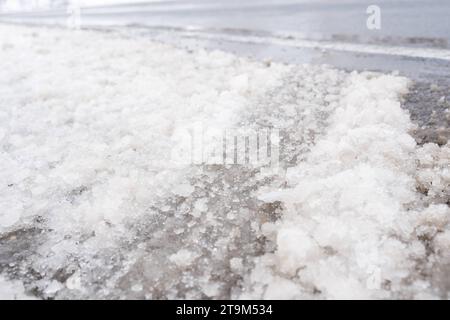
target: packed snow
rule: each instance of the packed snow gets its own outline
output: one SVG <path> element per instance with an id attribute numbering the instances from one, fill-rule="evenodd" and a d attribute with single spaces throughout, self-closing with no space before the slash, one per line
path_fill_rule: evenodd
<path id="1" fill-rule="evenodd" d="M 410 134 L 414 127 L 401 103 L 411 81 L 393 74 L 345 72 L 325 66 L 279 64 L 269 61 L 260 62 L 218 51 L 186 50 L 123 33 L 0 25 L 0 295 L 11 299 L 124 298 L 152 299 L 173 298 L 261 298 L 265 299 L 400 298 L 447 298 L 450 290 L 450 226 L 449 221 L 450 147 L 431 144 L 418 146 Z M 275 128 L 280 130 L 280 167 L 273 170 L 242 164 L 205 165 L 174 161 L 174 151 L 184 150 L 177 135 L 197 122 L 222 133 L 231 128 Z"/>
<path id="2" fill-rule="evenodd" d="M 346 87 L 342 90 L 339 105 L 332 116 L 326 133 L 311 150 L 305 161 L 287 170 L 286 179 L 289 188 L 262 193 L 259 198 L 268 202 L 280 201 L 284 207 L 282 219 L 262 226 L 263 233 L 278 245 L 276 251 L 258 259 L 257 266 L 250 277 L 251 286 L 258 289 L 249 296 L 276 299 L 316 297 L 342 299 L 428 298 L 446 294 L 433 286 L 427 278 L 435 273 L 435 266 L 447 268 L 441 280 L 448 278 L 448 239 L 450 235 L 449 223 L 449 171 L 450 149 L 446 147 L 441 149 L 434 145 L 417 148 L 415 141 L 408 133 L 412 128 L 408 115 L 400 106 L 398 95 L 406 92 L 408 80 L 393 76 L 370 77 L 360 74 L 352 74 Z M 424 183 L 429 197 L 438 197 L 434 200 L 422 199 L 416 188 Z"/>

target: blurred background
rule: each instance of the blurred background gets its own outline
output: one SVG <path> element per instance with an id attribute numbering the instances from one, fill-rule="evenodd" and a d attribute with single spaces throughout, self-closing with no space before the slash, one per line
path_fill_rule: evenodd
<path id="1" fill-rule="evenodd" d="M 26 23 L 35 20 L 39 23 L 63 23 L 69 6 L 78 4 L 81 8 L 83 26 L 114 25 L 136 25 L 153 27 L 158 26 L 207 29 L 260 31 L 292 34 L 310 39 L 384 43 L 399 45 L 447 48 L 450 41 L 450 1 L 445 0 L 282 0 L 108 0 L 0 0 L 0 19 L 26 19 Z M 379 6 L 381 11 L 381 30 L 369 30 L 366 26 L 367 17 L 366 8 L 373 4 Z"/>

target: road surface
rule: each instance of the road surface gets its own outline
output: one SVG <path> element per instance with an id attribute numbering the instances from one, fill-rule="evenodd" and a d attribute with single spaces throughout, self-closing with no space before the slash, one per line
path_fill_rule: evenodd
<path id="1" fill-rule="evenodd" d="M 443 0 L 415 0 L 378 1 L 377 5 L 381 8 L 381 30 L 369 30 L 366 26 L 366 9 L 372 2 L 363 0 L 327 1 L 294 1 L 290 0 L 272 1 L 263 0 L 239 1 L 221 1 L 189 0 L 187 1 L 171 1 L 86 8 L 81 8 L 81 21 L 83 27 L 108 27 L 127 26 L 145 28 L 153 36 L 161 36 L 164 40 L 191 45 L 196 42 L 204 46 L 212 47 L 252 54 L 264 58 L 270 57 L 291 62 L 328 63 L 345 69 L 400 70 L 412 77 L 447 76 L 450 72 L 449 62 L 450 24 L 450 2 Z M 67 20 L 67 9 L 60 10 L 0 15 L 0 20 L 16 22 L 65 25 Z"/>
<path id="2" fill-rule="evenodd" d="M 366 70 L 386 72 L 398 71 L 403 75 L 416 80 L 416 87 L 405 103 L 413 118 L 423 128 L 417 136 L 419 142 L 436 141 L 444 142 L 449 138 L 448 123 L 445 111 L 448 107 L 447 96 L 449 90 L 450 60 L 450 2 L 445 0 L 382 0 L 376 2 L 381 10 L 381 30 L 369 30 L 366 26 L 366 10 L 371 1 L 359 0 L 328 1 L 292 0 L 210 1 L 206 0 L 186 0 L 81 8 L 81 27 L 111 30 L 135 37 L 147 37 L 192 49 L 200 47 L 226 51 L 263 60 L 270 60 L 293 63 L 329 64 L 345 70 Z M 37 24 L 66 25 L 68 15 L 65 7 L 58 10 L 0 15 L 0 21 Z"/>
<path id="3" fill-rule="evenodd" d="M 12 25 L 0 25 L 2 72 L 0 76 L 2 109 L 0 113 L 2 158 L 0 194 L 0 294 L 16 295 L 26 293 L 43 299 L 94 298 L 123 299 L 290 298 L 449 298 L 450 234 L 448 185 L 449 89 L 448 3 L 444 1 L 378 1 L 382 11 L 382 30 L 372 32 L 365 27 L 366 1 L 246 1 L 168 1 L 160 3 L 82 9 L 82 27 L 103 32 L 74 32 L 60 28 L 28 28 Z M 201 118 L 212 127 L 225 131 L 236 126 L 281 128 L 280 155 L 282 173 L 261 171 L 257 168 L 228 165 L 188 166 L 179 171 L 167 165 L 175 129 L 186 127 Z M 63 10 L 2 15 L 0 21 L 21 24 L 66 25 L 67 13 Z M 324 63 L 346 70 L 377 70 L 379 74 L 348 72 L 320 65 Z M 396 69 L 416 82 L 409 90 L 407 78 L 388 75 Z M 378 277 L 378 286 L 369 288 L 366 281 Z M 188 51 L 161 45 L 158 41 L 171 43 Z M 217 49 L 237 53 L 233 55 L 198 48 Z M 266 63 L 241 57 L 251 56 Z"/>

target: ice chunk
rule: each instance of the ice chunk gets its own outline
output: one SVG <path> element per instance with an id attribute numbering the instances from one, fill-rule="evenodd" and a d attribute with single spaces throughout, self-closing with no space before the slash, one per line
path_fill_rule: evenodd
<path id="1" fill-rule="evenodd" d="M 178 253 L 172 254 L 169 258 L 169 260 L 177 265 L 177 266 L 182 267 L 187 267 L 191 265 L 195 260 L 198 256 L 198 254 L 187 249 L 182 249 L 177 252 Z"/>

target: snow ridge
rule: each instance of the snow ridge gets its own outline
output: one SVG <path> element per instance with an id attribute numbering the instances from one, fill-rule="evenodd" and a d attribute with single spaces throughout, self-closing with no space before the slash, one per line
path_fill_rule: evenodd
<path id="1" fill-rule="evenodd" d="M 364 74 L 353 73 L 349 78 L 326 135 L 318 141 L 305 161 L 287 170 L 288 189 L 262 193 L 259 198 L 270 203 L 280 201 L 283 207 L 283 214 L 280 220 L 263 225 L 262 229 L 266 236 L 276 242 L 276 251 L 258 258 L 255 269 L 248 278 L 250 294 L 243 294 L 241 298 L 292 299 L 307 298 L 350 299 L 422 298 L 438 297 L 443 293 L 433 288 L 430 278 L 424 279 L 423 267 L 417 266 L 424 261 L 434 261 L 443 264 L 448 263 L 447 251 L 442 242 L 424 241 L 424 225 L 433 230 L 427 239 L 432 239 L 437 233 L 440 239 L 448 239 L 450 234 L 448 205 L 428 203 L 422 210 L 419 205 L 421 196 L 416 190 L 416 172 L 421 172 L 416 163 L 424 162 L 425 149 L 433 152 L 426 156 L 438 158 L 447 164 L 441 168 L 437 192 L 442 194 L 448 187 L 448 147 L 442 151 L 436 146 L 416 147 L 415 140 L 407 133 L 413 128 L 407 113 L 401 109 L 399 98 L 407 91 L 408 79 L 387 75 Z M 444 159 L 437 155 L 445 151 Z"/>

